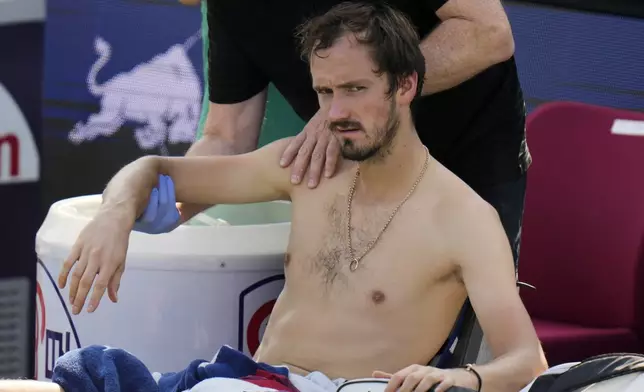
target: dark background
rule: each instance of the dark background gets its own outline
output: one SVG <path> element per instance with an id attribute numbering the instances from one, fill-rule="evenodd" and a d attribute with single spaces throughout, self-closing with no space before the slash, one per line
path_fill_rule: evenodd
<path id="1" fill-rule="evenodd" d="M 0 184 L 0 287 L 3 293 L 2 321 L 0 363 L 0 377 L 16 377 L 30 370 L 24 368 L 26 355 L 28 363 L 32 363 L 34 350 L 33 329 L 27 335 L 22 331 L 12 331 L 15 326 L 22 323 L 15 318 L 24 318 L 21 308 L 17 313 L 11 312 L 11 307 L 21 303 L 14 300 L 25 295 L 21 293 L 8 294 L 13 290 L 3 284 L 7 278 L 28 277 L 30 284 L 29 291 L 35 293 L 36 255 L 34 245 L 35 234 L 42 220 L 43 212 L 40 208 L 41 186 L 39 182 Z M 43 32 L 43 23 L 23 23 L 12 25 L 0 25 L 0 81 L 9 92 L 22 111 L 29 125 L 38 149 L 42 152 L 41 135 L 41 99 Z M 35 294 L 29 298 L 28 314 L 34 314 Z M 27 342 L 10 340 L 16 332 L 29 338 Z M 32 317 L 26 324 L 33 328 L 34 322 Z"/>
<path id="2" fill-rule="evenodd" d="M 101 36 L 112 45 L 112 58 L 98 74 L 98 82 L 102 83 L 120 73 L 128 71 L 195 33 L 201 20 L 199 8 L 182 6 L 177 0 L 97 0 L 80 2 L 76 0 L 49 0 L 45 55 L 44 101 L 43 208 L 47 209 L 52 202 L 74 196 L 101 192 L 112 175 L 125 164 L 145 154 L 160 154 L 158 150 L 140 150 L 134 141 L 133 130 L 138 124 L 127 123 L 112 137 L 102 138 L 75 146 L 66 140 L 67 135 L 77 121 L 86 121 L 89 115 L 100 110 L 100 101 L 87 91 L 86 77 L 97 56 L 94 50 L 94 37 Z M 644 19 L 632 18 L 637 15 L 644 17 L 643 7 L 632 0 L 592 1 L 560 0 L 533 0 L 524 2 L 509 1 L 505 2 L 515 38 L 517 65 L 529 112 L 544 101 L 569 100 L 633 110 L 644 109 Z M 188 54 L 203 83 L 201 41 Z M 167 145 L 170 155 L 181 155 L 189 148 L 189 144 Z M 269 113 L 268 117 L 273 124 L 280 122 L 290 124 L 297 120 L 290 116 L 277 118 Z"/>
<path id="3" fill-rule="evenodd" d="M 526 3 L 531 3 L 543 5 L 551 5 L 571 9 L 605 13 L 609 14 L 626 16 L 644 18 L 644 2 L 641 0 L 527 0 Z"/>

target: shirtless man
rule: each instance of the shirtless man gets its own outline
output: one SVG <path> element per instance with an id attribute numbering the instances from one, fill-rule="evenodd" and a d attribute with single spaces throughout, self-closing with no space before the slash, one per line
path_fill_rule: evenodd
<path id="1" fill-rule="evenodd" d="M 438 382 L 440 392 L 454 385 L 478 390 L 476 374 L 464 369 L 438 369 L 426 366 L 446 339 L 468 295 L 495 357 L 489 364 L 475 366 L 485 392 L 517 392 L 547 368 L 531 321 L 516 291 L 512 252 L 496 212 L 462 181 L 431 157 L 419 138 L 411 121 L 410 104 L 422 87 L 424 63 L 415 32 L 403 15 L 389 8 L 364 5 L 341 5 L 301 27 L 303 55 L 309 60 L 314 88 L 318 92 L 321 109 L 327 114 L 328 125 L 342 146 L 343 163 L 337 175 L 323 180 L 316 189 L 291 184 L 289 170 L 277 164 L 289 140 L 281 140 L 253 152 L 240 155 L 197 157 L 143 157 L 125 167 L 108 183 L 99 212 L 79 235 L 58 280 L 63 288 L 73 267 L 70 293 L 82 307 L 93 283 L 89 306 L 95 309 L 106 290 L 113 301 L 125 260 L 129 235 L 161 173 L 174 181 L 177 201 L 212 205 L 282 200 L 292 201 L 292 228 L 285 262 L 286 284 L 278 299 L 255 359 L 273 365 L 286 365 L 297 374 L 319 371 L 331 378 L 391 377 L 388 391 L 425 391 Z M 33 383 L 33 391 L 60 391 L 56 385 Z"/>

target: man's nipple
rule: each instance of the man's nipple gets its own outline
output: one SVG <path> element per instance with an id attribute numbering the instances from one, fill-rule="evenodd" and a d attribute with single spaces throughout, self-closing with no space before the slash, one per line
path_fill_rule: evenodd
<path id="1" fill-rule="evenodd" d="M 376 304 L 380 304 L 384 302 L 386 298 L 385 293 L 379 290 L 373 290 L 372 293 L 371 297 L 372 301 Z"/>

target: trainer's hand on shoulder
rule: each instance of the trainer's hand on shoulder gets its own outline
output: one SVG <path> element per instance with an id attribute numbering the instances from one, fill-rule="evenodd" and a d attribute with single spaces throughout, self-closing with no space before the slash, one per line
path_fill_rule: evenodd
<path id="1" fill-rule="evenodd" d="M 117 294 L 123 272 L 132 224 L 131 218 L 115 210 L 109 211 L 99 211 L 95 217 L 83 228 L 72 248 L 69 255 L 65 260 L 58 278 L 58 285 L 62 290 L 66 285 L 70 271 L 69 301 L 72 306 L 72 314 L 79 314 L 93 285 L 94 286 L 87 308 L 88 312 L 93 312 L 97 307 L 106 290 L 108 290 L 108 295 L 113 302 L 117 302 Z"/>
<path id="2" fill-rule="evenodd" d="M 176 205 L 176 201 L 174 184 L 170 176 L 160 175 L 157 186 L 151 192 L 148 203 L 144 212 L 136 221 L 132 230 L 150 234 L 168 233 L 178 227 L 181 223 L 181 217 Z"/>
<path id="3" fill-rule="evenodd" d="M 340 146 L 338 141 L 332 134 L 330 130 L 326 127 L 326 123 L 319 111 L 306 125 L 302 131 L 292 140 L 283 153 L 280 163 L 281 167 L 286 167 L 292 164 L 291 181 L 294 184 L 300 184 L 308 170 L 308 174 L 307 185 L 311 188 L 315 188 L 319 183 L 323 170 L 325 177 L 330 178 L 335 174 L 336 168 L 340 158 Z"/>
<path id="4" fill-rule="evenodd" d="M 384 392 L 448 392 L 451 387 L 459 387 L 468 388 L 476 391 L 478 387 L 478 381 L 474 375 L 465 369 L 441 369 L 429 366 L 411 365 L 393 374 L 380 371 L 373 372 L 373 378 L 388 378 L 390 380 Z"/>

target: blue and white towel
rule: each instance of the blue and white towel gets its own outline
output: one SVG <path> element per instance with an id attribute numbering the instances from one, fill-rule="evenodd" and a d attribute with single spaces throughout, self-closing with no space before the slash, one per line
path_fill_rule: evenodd
<path id="1" fill-rule="evenodd" d="M 226 384 L 225 390 L 233 392 L 233 383 L 242 391 L 277 391 L 278 389 L 265 388 L 242 380 L 260 374 L 271 374 L 286 386 L 278 390 L 306 392 L 324 392 L 335 391 L 344 380 L 332 380 L 317 371 L 305 376 L 290 374 L 287 367 L 278 367 L 256 362 L 241 352 L 223 345 L 212 361 L 194 360 L 183 371 L 166 373 L 153 373 L 137 358 L 125 350 L 102 346 L 94 345 L 71 351 L 59 358 L 54 369 L 52 381 L 58 384 L 67 392 L 148 392 L 219 391 Z"/>

